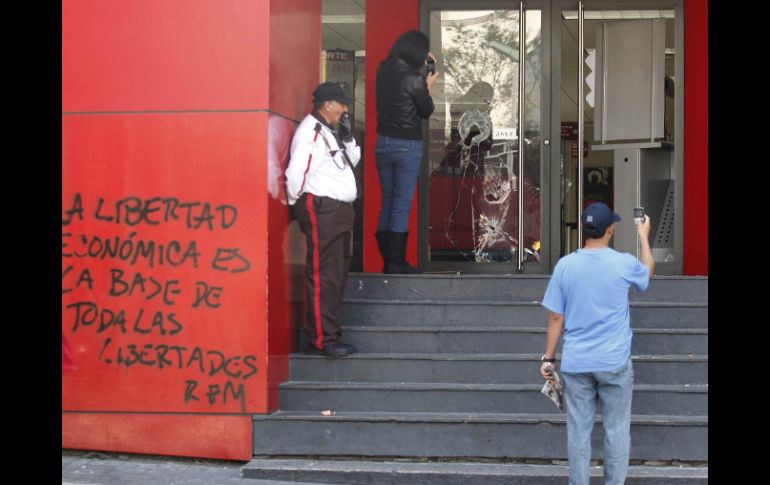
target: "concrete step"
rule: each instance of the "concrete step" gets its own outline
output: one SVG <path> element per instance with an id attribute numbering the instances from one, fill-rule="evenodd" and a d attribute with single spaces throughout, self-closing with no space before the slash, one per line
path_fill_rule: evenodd
<path id="1" fill-rule="evenodd" d="M 546 327 L 456 327 L 438 326 L 428 327 L 342 326 L 343 342 L 354 344 L 360 352 L 373 353 L 512 353 L 530 352 L 544 348 Z M 689 329 L 635 328 L 632 346 L 632 352 L 636 354 L 708 354 L 708 330 L 701 328 Z M 307 344 L 307 336 L 300 331 L 301 349 Z"/>
<path id="2" fill-rule="evenodd" d="M 530 327 L 542 325 L 547 322 L 549 311 L 541 306 L 539 301 L 510 301 L 506 302 L 475 300 L 462 301 L 441 299 L 421 301 L 349 299 L 344 299 L 339 318 L 343 325 L 368 326 L 458 326 Z M 708 303 L 636 302 L 632 302 L 630 306 L 631 322 L 637 328 L 708 328 Z"/>
<path id="3" fill-rule="evenodd" d="M 558 409 L 540 392 L 543 384 L 466 384 L 444 383 L 392 383 L 291 381 L 279 385 L 279 406 L 282 411 L 311 411 L 334 410 L 338 412 L 357 411 L 479 413 L 559 413 Z M 678 415 L 703 416 L 708 415 L 708 385 L 635 385 L 631 413 L 639 415 Z"/>
<path id="4" fill-rule="evenodd" d="M 297 381 L 324 381 L 391 382 L 521 384 L 542 384 L 542 378 L 539 373 L 539 360 L 542 354 L 466 354 L 406 353 L 392 354 L 359 353 L 338 359 L 314 355 L 290 354 L 290 379 Z M 708 355 L 682 356 L 678 355 L 632 355 L 636 384 L 708 384 Z"/>
<path id="5" fill-rule="evenodd" d="M 298 481 L 311 480 L 318 483 L 358 485 L 502 485 L 564 485 L 568 476 L 568 465 L 459 462 L 442 462 L 430 463 L 395 461 L 335 460 L 303 459 L 274 459 L 256 458 L 242 468 L 242 477 Z M 708 466 L 629 466 L 626 485 L 657 485 L 663 483 L 670 485 L 699 485 L 708 483 Z M 591 485 L 603 483 L 601 466 L 591 466 Z"/>
<path id="6" fill-rule="evenodd" d="M 347 283 L 345 297 L 355 299 L 410 300 L 414 301 L 435 299 L 458 300 L 521 301 L 541 301 L 551 276 L 544 275 L 459 275 L 391 275 L 356 273 L 350 273 Z M 708 277 L 654 277 L 645 292 L 639 293 L 632 289 L 629 297 L 633 301 L 708 302 Z"/>
<path id="7" fill-rule="evenodd" d="M 280 411 L 271 415 L 254 415 L 254 455 L 363 457 L 367 456 L 396 457 L 509 458 L 566 459 L 566 416 L 562 414 L 519 414 L 340 412 L 330 416 L 322 416 L 318 413 Z M 663 460 L 708 461 L 708 418 L 704 416 L 631 416 L 631 460 Z M 595 426 L 592 438 L 592 459 L 600 458 L 603 448 L 601 426 Z"/>

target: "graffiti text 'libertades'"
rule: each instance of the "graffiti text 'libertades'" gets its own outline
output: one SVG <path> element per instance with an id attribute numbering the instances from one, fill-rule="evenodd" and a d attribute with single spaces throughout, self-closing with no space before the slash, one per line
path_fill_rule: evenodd
<path id="1" fill-rule="evenodd" d="M 98 360 L 108 365 L 116 365 L 127 370 L 136 365 L 148 367 L 156 367 L 161 370 L 168 368 L 197 370 L 209 378 L 220 376 L 226 378 L 224 384 L 209 384 L 205 396 L 210 407 L 220 402 L 225 406 L 228 402 L 228 396 L 233 400 L 239 400 L 241 411 L 246 412 L 246 389 L 242 382 L 257 374 L 256 355 L 239 356 L 227 356 L 224 352 L 216 350 L 204 350 L 197 346 L 191 349 L 180 345 L 150 344 L 141 345 L 132 343 L 113 348 L 111 338 L 105 338 Z M 185 380 L 184 403 L 187 404 L 192 401 L 200 401 L 197 390 L 200 381 L 193 379 Z M 236 385 L 232 380 L 241 380 Z"/>
<path id="2" fill-rule="evenodd" d="M 256 356 L 252 355 L 240 356 L 242 355 L 228 356 L 223 351 L 215 350 L 205 350 L 198 346 L 191 348 L 185 346 L 149 343 L 145 344 L 128 343 L 118 346 L 113 344 L 112 338 L 107 337 L 103 343 L 98 359 L 108 365 L 116 365 L 127 369 L 137 365 L 149 367 L 156 367 L 160 370 L 167 368 L 196 370 L 210 378 L 221 374 L 234 379 L 246 380 L 257 373 Z"/>

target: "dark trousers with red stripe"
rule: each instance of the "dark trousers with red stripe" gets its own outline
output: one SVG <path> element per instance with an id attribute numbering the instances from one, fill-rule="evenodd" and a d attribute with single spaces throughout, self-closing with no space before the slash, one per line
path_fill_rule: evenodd
<path id="1" fill-rule="evenodd" d="M 339 341 L 341 334 L 338 316 L 352 255 L 352 234 L 355 214 L 353 204 L 339 201 L 328 197 L 321 197 L 306 193 L 300 197 L 295 207 L 295 215 L 301 229 L 306 236 L 307 250 L 306 278 L 307 282 L 307 310 L 306 331 L 311 344 L 320 349 L 325 345 Z"/>

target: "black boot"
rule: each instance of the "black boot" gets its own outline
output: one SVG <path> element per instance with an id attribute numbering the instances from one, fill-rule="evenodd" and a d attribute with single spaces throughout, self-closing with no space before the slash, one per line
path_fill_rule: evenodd
<path id="1" fill-rule="evenodd" d="M 406 248 L 408 236 L 408 232 L 399 233 L 388 231 L 388 252 L 389 256 L 384 273 L 389 274 L 417 274 L 421 273 L 418 269 L 408 264 L 405 259 Z"/>
<path id="2" fill-rule="evenodd" d="M 380 231 L 375 233 L 377 241 L 379 251 L 383 260 L 383 268 L 382 272 L 385 273 L 386 272 L 389 254 L 388 251 L 388 240 L 387 231 Z"/>

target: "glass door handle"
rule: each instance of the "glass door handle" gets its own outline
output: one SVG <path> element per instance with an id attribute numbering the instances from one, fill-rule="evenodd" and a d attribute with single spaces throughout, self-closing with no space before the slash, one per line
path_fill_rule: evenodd
<path id="1" fill-rule="evenodd" d="M 525 85 L 524 81 L 525 77 L 526 41 L 526 14 L 524 1 L 522 0 L 519 6 L 519 80 L 518 87 L 519 91 L 518 122 L 519 139 L 518 146 L 518 163 L 519 167 L 518 176 L 518 222 L 517 261 L 517 269 L 520 274 L 523 270 L 524 232 L 523 216 L 524 212 L 524 156 L 525 144 L 524 122 L 525 106 L 524 102 L 525 90 Z"/>

